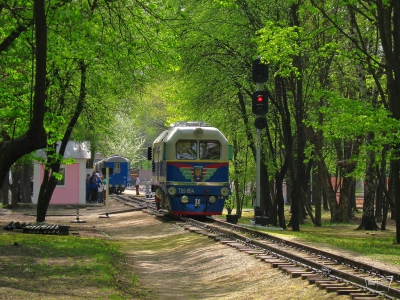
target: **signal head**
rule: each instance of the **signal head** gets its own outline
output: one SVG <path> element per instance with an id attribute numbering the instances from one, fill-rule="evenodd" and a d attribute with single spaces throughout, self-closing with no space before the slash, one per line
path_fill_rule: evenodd
<path id="1" fill-rule="evenodd" d="M 265 64 L 261 63 L 261 59 L 259 58 L 258 58 L 253 61 L 252 72 L 252 78 L 254 82 L 259 83 L 265 83 L 268 79 L 268 72 L 269 66 Z"/>
<path id="2" fill-rule="evenodd" d="M 257 116 L 255 120 L 254 125 L 257 129 L 263 129 L 267 127 L 267 122 L 265 116 Z"/>
<path id="3" fill-rule="evenodd" d="M 257 91 L 253 93 L 252 102 L 252 112 L 256 115 L 264 115 L 267 113 L 268 107 L 268 93 L 265 91 Z"/>

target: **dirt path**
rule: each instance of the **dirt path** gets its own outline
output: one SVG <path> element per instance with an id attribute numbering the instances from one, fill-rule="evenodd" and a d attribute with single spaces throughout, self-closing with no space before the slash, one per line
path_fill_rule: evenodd
<path id="1" fill-rule="evenodd" d="M 333 294 L 329 294 L 300 279 L 291 279 L 286 275 L 253 257 L 216 242 L 206 237 L 189 232 L 175 222 L 167 222 L 140 211 L 117 214 L 111 214 L 115 210 L 128 209 L 124 205 L 112 199 L 109 209 L 110 218 L 99 218 L 100 213 L 106 212 L 105 207 L 97 207 L 80 209 L 80 219 L 87 223 L 70 223 L 75 220 L 76 209 L 61 209 L 51 208 L 45 221 L 50 224 L 65 224 L 71 226 L 70 230 L 71 234 L 105 237 L 119 244 L 127 257 L 127 264 L 131 266 L 131 272 L 137 280 L 138 285 L 143 292 L 143 299 L 167 300 L 184 299 L 280 299 L 349 299 L 348 296 L 337 297 Z M 4 212 L 0 217 L 2 227 L 10 220 L 23 222 L 34 222 L 34 216 L 18 214 L 9 215 Z M 81 287 L 73 287 L 84 289 L 84 282 Z M 89 295 L 86 299 L 92 299 Z"/>
<path id="2" fill-rule="evenodd" d="M 132 271 L 138 275 L 139 284 L 145 289 L 152 299 L 244 299 L 348 299 L 348 297 L 335 298 L 333 294 L 328 294 L 300 279 L 289 279 L 288 276 L 250 256 L 216 242 L 206 237 L 185 231 L 183 227 L 174 222 L 165 222 L 142 212 L 134 212 L 118 218 L 118 227 L 105 221 L 101 228 L 112 238 L 119 241 L 123 241 L 123 249 L 132 265 Z"/>

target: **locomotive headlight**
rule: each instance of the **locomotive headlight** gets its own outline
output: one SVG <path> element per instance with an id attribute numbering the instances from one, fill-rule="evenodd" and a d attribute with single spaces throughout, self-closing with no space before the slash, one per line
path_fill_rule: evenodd
<path id="1" fill-rule="evenodd" d="M 184 204 L 188 203 L 188 196 L 185 195 L 181 197 L 181 202 Z"/>
<path id="2" fill-rule="evenodd" d="M 159 187 L 156 191 L 156 195 L 159 199 L 163 199 L 163 195 L 164 193 L 163 192 Z"/>
<path id="3" fill-rule="evenodd" d="M 203 134 L 203 129 L 199 127 L 194 130 L 194 135 L 198 137 L 201 137 Z"/>
<path id="4" fill-rule="evenodd" d="M 121 188 L 125 188 L 125 185 L 121 185 Z"/>
<path id="5" fill-rule="evenodd" d="M 227 187 L 223 187 L 220 192 L 221 192 L 221 195 L 226 196 L 230 195 L 229 194 L 229 189 Z"/>
<path id="6" fill-rule="evenodd" d="M 209 199 L 210 204 L 211 203 L 215 203 L 216 201 L 216 197 L 214 196 L 210 196 Z"/>
<path id="7" fill-rule="evenodd" d="M 168 188 L 168 192 L 170 196 L 171 195 L 172 196 L 176 194 L 176 188 L 172 186 Z"/>

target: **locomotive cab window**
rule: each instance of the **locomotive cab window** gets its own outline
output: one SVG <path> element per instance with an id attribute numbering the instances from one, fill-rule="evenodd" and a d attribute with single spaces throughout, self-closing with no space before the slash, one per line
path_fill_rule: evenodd
<path id="1" fill-rule="evenodd" d="M 181 140 L 176 142 L 176 158 L 179 159 L 185 160 L 185 159 L 189 160 L 193 160 L 197 158 L 197 142 L 195 141 L 185 140 Z"/>
<path id="2" fill-rule="evenodd" d="M 113 173 L 120 173 L 121 170 L 120 163 L 116 163 L 118 162 L 114 163 Z"/>
<path id="3" fill-rule="evenodd" d="M 199 144 L 199 158 L 203 160 L 215 160 L 220 159 L 221 149 L 220 143 L 217 141 L 200 141 Z"/>

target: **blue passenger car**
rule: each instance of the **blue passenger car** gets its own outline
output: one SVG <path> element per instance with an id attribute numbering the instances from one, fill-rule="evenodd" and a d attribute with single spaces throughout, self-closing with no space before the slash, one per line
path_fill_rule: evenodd
<path id="1" fill-rule="evenodd" d="M 95 166 L 96 171 L 101 172 L 105 179 L 106 177 L 106 168 L 109 168 L 109 193 L 121 194 L 125 189 L 128 185 L 129 177 L 130 166 L 130 162 L 127 158 L 117 155 L 115 155 L 104 159 L 96 163 Z"/>
<path id="2" fill-rule="evenodd" d="M 156 193 L 156 201 L 160 209 L 166 210 L 177 215 L 190 215 L 195 216 L 218 215 L 222 214 L 225 201 L 230 194 L 229 171 L 229 161 L 232 156 L 232 149 L 224 135 L 216 128 L 207 125 L 201 122 L 179 122 L 167 130 L 161 133 L 148 150 L 148 157 L 152 162 L 152 191 Z"/>

